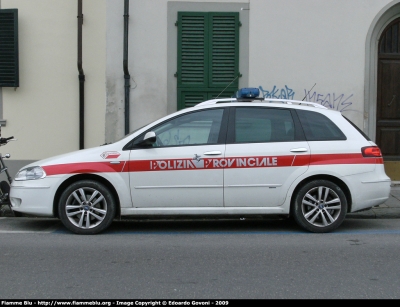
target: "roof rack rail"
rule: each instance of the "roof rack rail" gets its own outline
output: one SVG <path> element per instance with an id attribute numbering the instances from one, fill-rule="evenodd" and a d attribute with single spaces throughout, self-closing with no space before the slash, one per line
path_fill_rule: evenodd
<path id="1" fill-rule="evenodd" d="M 273 103 L 274 102 L 279 102 L 287 104 L 292 104 L 303 105 L 312 106 L 317 108 L 328 109 L 328 108 L 318 103 L 306 101 L 293 100 L 283 99 L 276 99 L 264 98 L 264 101 Z"/>
<path id="2" fill-rule="evenodd" d="M 274 99 L 262 97 L 259 97 L 260 93 L 259 88 L 240 88 L 235 94 L 232 98 L 220 99 L 214 99 L 203 102 L 194 106 L 199 106 L 210 105 L 219 103 L 240 102 L 250 102 L 257 101 L 261 102 L 278 103 L 305 105 L 315 107 L 317 108 L 328 109 L 320 104 L 312 102 L 304 101 L 293 100 L 283 99 Z"/>
<path id="3" fill-rule="evenodd" d="M 194 106 L 200 106 L 217 104 L 222 103 L 248 102 L 256 102 L 275 103 L 292 104 L 309 106 L 324 109 L 328 109 L 327 107 L 323 106 L 320 104 L 313 102 L 295 100 L 281 99 L 261 98 L 256 97 L 252 98 L 232 98 L 218 99 L 214 99 L 202 102 Z"/>

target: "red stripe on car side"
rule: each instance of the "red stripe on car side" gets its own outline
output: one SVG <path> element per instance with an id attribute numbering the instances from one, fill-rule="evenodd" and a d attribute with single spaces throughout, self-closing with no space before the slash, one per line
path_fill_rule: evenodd
<path id="1" fill-rule="evenodd" d="M 383 164 L 383 158 L 365 158 L 360 154 L 321 154 L 319 155 L 262 156 L 254 157 L 206 158 L 199 161 L 191 159 L 142 160 L 127 161 L 127 167 L 124 167 L 126 162 L 121 160 L 119 164 L 111 164 L 110 161 L 104 162 L 84 162 L 42 166 L 47 175 L 90 173 L 121 172 L 169 171 L 172 170 L 190 170 L 234 168 L 271 167 L 279 167 L 315 165 L 352 164 Z"/>
<path id="2" fill-rule="evenodd" d="M 295 156 L 267 156 L 245 157 L 214 158 L 205 158 L 198 161 L 191 159 L 172 159 L 150 160 L 137 160 L 129 161 L 129 170 L 132 172 L 153 171 L 172 170 L 212 169 L 233 168 L 269 167 L 277 167 L 292 166 Z M 301 165 L 308 165 L 308 158 L 305 159 L 298 159 L 296 166 Z"/>
<path id="3" fill-rule="evenodd" d="M 361 153 L 359 154 L 325 154 L 311 155 L 310 165 L 318 165 L 341 164 L 382 164 L 384 159 L 374 158 L 367 158 L 363 157 Z"/>
<path id="4" fill-rule="evenodd" d="M 120 164 L 112 164 L 108 161 L 106 162 L 91 162 L 73 163 L 53 165 L 42 166 L 47 175 L 69 174 L 78 173 L 90 173 L 113 172 L 122 172 L 125 163 L 126 162 L 122 160 Z"/>

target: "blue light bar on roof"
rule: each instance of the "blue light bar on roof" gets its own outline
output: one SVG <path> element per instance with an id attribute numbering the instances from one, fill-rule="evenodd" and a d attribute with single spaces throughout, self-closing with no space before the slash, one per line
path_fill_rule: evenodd
<path id="1" fill-rule="evenodd" d="M 260 92 L 259 93 L 259 88 L 241 88 L 243 89 L 239 89 L 236 94 L 236 98 L 254 98 L 258 97 Z"/>

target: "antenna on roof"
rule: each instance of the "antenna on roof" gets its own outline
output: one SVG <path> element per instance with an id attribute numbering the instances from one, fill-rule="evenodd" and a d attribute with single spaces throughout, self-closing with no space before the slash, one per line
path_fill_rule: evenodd
<path id="1" fill-rule="evenodd" d="M 302 100 L 303 102 L 304 100 L 307 96 L 308 94 L 309 96 L 310 91 L 315 87 L 316 83 L 314 85 L 308 92 L 304 97 Z"/>
<path id="2" fill-rule="evenodd" d="M 217 97 L 215 97 L 215 99 L 219 97 L 233 82 L 241 75 L 239 73 L 224 89 L 219 93 Z"/>

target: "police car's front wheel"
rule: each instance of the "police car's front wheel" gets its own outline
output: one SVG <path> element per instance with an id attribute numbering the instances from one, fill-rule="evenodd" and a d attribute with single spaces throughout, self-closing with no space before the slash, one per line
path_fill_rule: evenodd
<path id="1" fill-rule="evenodd" d="M 60 198 L 58 208 L 59 212 L 59 216 L 64 226 L 73 232 L 79 234 L 97 234 L 109 227 L 113 220 L 115 215 L 115 204 L 113 196 L 109 189 L 99 182 L 91 180 L 81 180 L 69 185 L 63 192 Z"/>
<path id="2" fill-rule="evenodd" d="M 299 189 L 295 196 L 293 211 L 292 211 L 294 219 L 300 226 L 309 231 L 319 233 L 329 232 L 337 228 L 343 221 L 347 212 L 347 199 L 342 189 L 336 184 L 327 180 L 314 180 L 306 184 Z"/>

